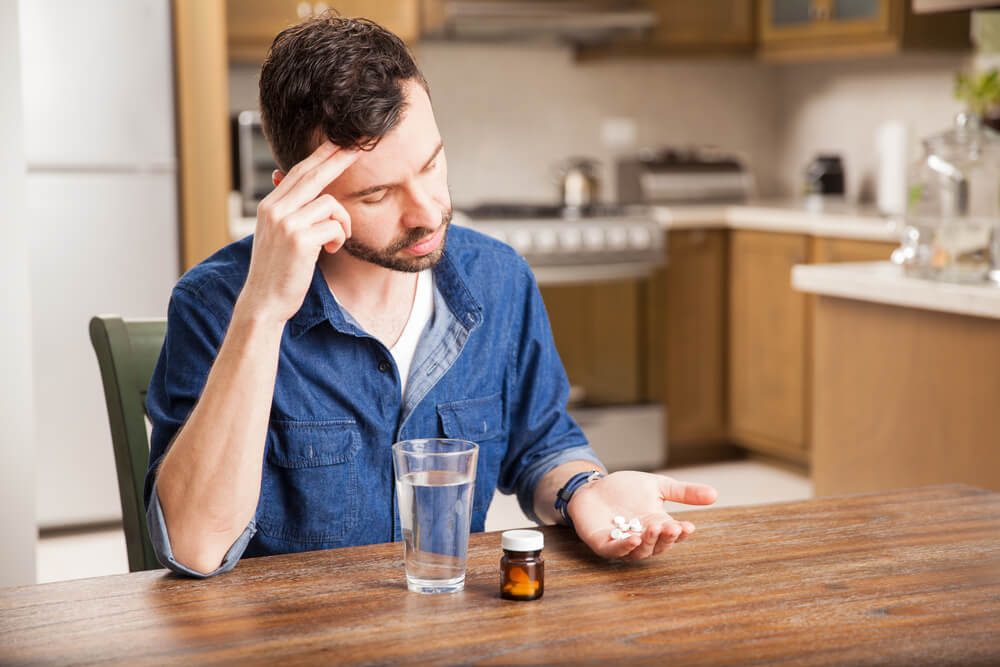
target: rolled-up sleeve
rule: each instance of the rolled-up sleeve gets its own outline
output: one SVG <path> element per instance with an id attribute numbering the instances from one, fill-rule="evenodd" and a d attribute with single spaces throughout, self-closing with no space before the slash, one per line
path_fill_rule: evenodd
<path id="1" fill-rule="evenodd" d="M 156 556 L 161 565 L 178 574 L 199 578 L 205 578 L 217 575 L 231 570 L 241 558 L 256 531 L 256 523 L 252 520 L 228 550 L 219 567 L 209 573 L 203 573 L 193 570 L 175 560 L 170 543 L 169 533 L 164 519 L 154 480 L 152 493 L 147 511 L 147 520 L 152 544 Z"/>
<path id="2" fill-rule="evenodd" d="M 199 573 L 175 561 L 163 512 L 156 489 L 156 475 L 160 464 L 174 438 L 189 416 L 204 389 L 208 375 L 223 340 L 228 321 L 223 322 L 199 296 L 196 290 L 178 285 L 172 293 L 168 311 L 167 331 L 157 364 L 154 370 L 146 400 L 146 407 L 152 426 L 150 441 L 150 461 L 145 480 L 144 497 L 149 535 L 156 557 L 163 566 L 177 573 L 200 578 L 215 575 L 233 568 L 245 551 L 256 530 L 254 520 L 249 524 L 229 549 L 220 567 L 208 574 Z"/>
<path id="3" fill-rule="evenodd" d="M 498 488 L 504 493 L 516 492 L 521 510 L 533 521 L 540 522 L 534 511 L 535 491 L 541 479 L 556 466 L 572 461 L 588 461 L 599 467 L 604 467 L 580 428 L 568 413 L 569 381 L 555 346 L 549 321 L 539 289 L 532 273 L 526 264 L 522 264 L 519 289 L 521 308 L 518 335 L 514 336 L 510 359 L 514 369 L 510 405 L 510 435 L 507 454 L 502 465 Z"/>

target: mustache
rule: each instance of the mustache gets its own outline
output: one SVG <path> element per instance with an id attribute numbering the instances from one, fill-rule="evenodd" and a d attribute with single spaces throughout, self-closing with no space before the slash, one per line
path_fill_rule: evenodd
<path id="1" fill-rule="evenodd" d="M 432 235 L 444 227 L 450 224 L 452 217 L 452 208 L 442 213 L 441 225 L 435 229 L 429 229 L 421 227 L 410 229 L 399 238 L 387 247 L 384 251 L 390 254 L 395 254 L 427 237 Z"/>

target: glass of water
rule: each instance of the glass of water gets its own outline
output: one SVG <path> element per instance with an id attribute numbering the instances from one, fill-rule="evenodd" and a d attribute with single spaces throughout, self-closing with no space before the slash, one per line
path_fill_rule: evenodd
<path id="1" fill-rule="evenodd" d="M 392 446 L 398 504 L 404 543 L 404 560 L 408 590 L 425 593 L 441 593 L 461 591 L 464 586 L 478 450 L 478 445 L 469 441 L 450 439 L 416 439 L 397 442 Z"/>

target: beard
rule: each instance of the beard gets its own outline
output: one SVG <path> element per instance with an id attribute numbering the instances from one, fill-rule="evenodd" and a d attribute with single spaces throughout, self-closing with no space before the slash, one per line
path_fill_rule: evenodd
<path id="1" fill-rule="evenodd" d="M 419 272 L 434 266 L 443 256 L 448 230 L 452 217 L 452 209 L 443 212 L 440 228 L 433 230 L 421 227 L 411 229 L 381 249 L 373 247 L 351 238 L 347 239 L 343 245 L 343 250 L 355 258 L 392 270 L 404 272 Z M 441 243 L 437 249 L 424 256 L 399 256 L 400 252 L 439 230 L 442 234 Z"/>

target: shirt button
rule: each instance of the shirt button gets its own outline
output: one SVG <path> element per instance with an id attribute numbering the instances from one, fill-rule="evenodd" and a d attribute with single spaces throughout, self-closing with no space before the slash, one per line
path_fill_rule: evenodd
<path id="1" fill-rule="evenodd" d="M 387 372 L 391 369 L 391 365 L 388 361 L 383 359 L 378 366 L 379 371 L 383 372 L 383 373 Z"/>

